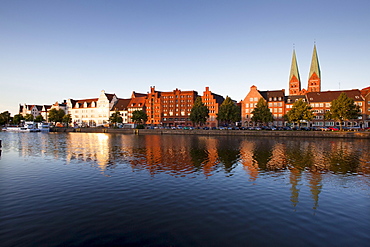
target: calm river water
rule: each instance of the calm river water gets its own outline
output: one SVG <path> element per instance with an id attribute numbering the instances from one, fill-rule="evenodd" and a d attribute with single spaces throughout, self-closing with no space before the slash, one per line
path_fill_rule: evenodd
<path id="1" fill-rule="evenodd" d="M 0 162 L 0 246 L 9 246 L 207 246 L 368 246 L 370 238 L 370 140 L 268 138 L 149 135 L 130 135 L 95 133 L 9 133 L 1 132 L 0 137 L 3 143 Z"/>

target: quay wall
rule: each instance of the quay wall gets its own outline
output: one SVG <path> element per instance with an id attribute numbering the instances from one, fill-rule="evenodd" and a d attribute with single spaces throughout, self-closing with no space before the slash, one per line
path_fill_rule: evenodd
<path id="1" fill-rule="evenodd" d="M 132 134 L 140 134 L 169 135 L 197 135 L 220 136 L 250 136 L 273 137 L 290 137 L 313 138 L 347 138 L 370 139 L 370 132 L 368 131 L 343 132 L 331 131 L 265 131 L 235 130 L 203 130 L 199 129 L 191 130 L 155 129 L 122 129 L 100 128 L 55 128 L 50 131 L 59 132 L 72 132 L 95 133 L 109 133 Z"/>

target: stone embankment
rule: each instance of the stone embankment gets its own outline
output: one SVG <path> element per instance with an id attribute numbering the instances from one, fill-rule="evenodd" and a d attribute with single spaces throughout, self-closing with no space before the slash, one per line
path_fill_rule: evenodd
<path id="1" fill-rule="evenodd" d="M 322 131 L 259 131 L 237 130 L 203 130 L 199 129 L 191 130 L 155 129 L 122 129 L 100 128 L 55 128 L 50 131 L 59 132 L 72 132 L 95 133 L 109 133 L 132 134 L 136 134 L 173 135 L 197 135 L 220 136 L 250 136 L 273 137 L 290 137 L 313 138 L 349 138 L 370 139 L 370 132 L 368 131 L 365 132 L 361 131 L 352 132 Z"/>

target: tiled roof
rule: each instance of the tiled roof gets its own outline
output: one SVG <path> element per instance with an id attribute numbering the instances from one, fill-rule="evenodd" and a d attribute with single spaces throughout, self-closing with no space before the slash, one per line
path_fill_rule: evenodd
<path id="1" fill-rule="evenodd" d="M 289 104 L 290 103 L 294 103 L 296 101 L 300 99 L 304 99 L 307 97 L 304 95 L 290 95 L 285 97 L 285 102 Z"/>
<path id="2" fill-rule="evenodd" d="M 216 103 L 221 104 L 222 104 L 224 100 L 225 100 L 223 96 L 213 93 L 212 92 L 212 97 L 213 95 L 214 99 L 216 99 Z"/>
<path id="3" fill-rule="evenodd" d="M 105 93 L 106 96 L 109 101 L 110 101 L 114 98 L 115 94 L 111 94 Z"/>
<path id="4" fill-rule="evenodd" d="M 141 97 L 147 97 L 147 94 L 140 93 L 136 93 L 134 90 L 132 93 L 132 97 L 131 95 L 132 98 Z"/>
<path id="5" fill-rule="evenodd" d="M 139 97 L 135 98 L 131 98 L 131 99 L 128 106 L 129 108 L 132 107 L 143 107 L 145 104 L 146 98 L 144 97 Z"/>
<path id="6" fill-rule="evenodd" d="M 72 107 L 76 107 L 78 104 L 78 108 L 84 108 L 84 103 L 88 104 L 87 105 L 86 108 L 91 107 L 91 105 L 94 101 L 96 103 L 98 100 L 98 98 L 93 98 L 95 99 L 89 99 L 77 100 L 75 101 L 75 105 Z"/>
<path id="7" fill-rule="evenodd" d="M 352 98 L 356 101 L 363 101 L 363 96 L 362 98 L 360 90 L 356 89 L 354 89 L 352 90 L 330 91 L 314 92 L 310 92 L 306 95 L 309 102 L 330 102 L 334 100 L 335 99 L 337 99 L 342 92 L 346 93 L 348 97 Z"/>
<path id="8" fill-rule="evenodd" d="M 266 101 L 270 101 L 270 98 L 274 99 L 275 97 L 277 98 L 281 97 L 281 101 L 283 101 L 285 96 L 285 94 L 284 90 L 276 90 L 274 91 L 259 91 L 259 92 Z"/>
<path id="9" fill-rule="evenodd" d="M 122 111 L 127 109 L 129 104 L 131 100 L 132 99 L 118 99 L 117 103 L 113 106 L 112 110 Z"/>

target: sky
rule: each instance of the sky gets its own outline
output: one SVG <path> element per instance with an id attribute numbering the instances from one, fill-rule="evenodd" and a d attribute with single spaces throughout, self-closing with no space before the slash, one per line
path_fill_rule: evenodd
<path id="1" fill-rule="evenodd" d="M 287 90 L 293 50 L 296 52 L 302 87 L 306 88 L 314 44 L 316 44 L 321 71 L 322 90 L 361 89 L 370 85 L 370 0 L 364 0 L 285 0 L 262 0 L 258 1 L 236 0 L 131 0 L 90 1 L 66 0 L 40 1 L 0 0 L 0 112 L 9 111 L 14 115 L 18 113 L 19 104 L 49 105 L 69 99 L 86 99 L 99 97 L 101 90 L 115 94 L 120 98 L 130 98 L 132 91 L 147 93 L 153 85 L 158 91 L 195 90 L 201 95 L 207 85 L 214 93 L 240 101 L 244 98 L 253 84 L 260 90 Z"/>

